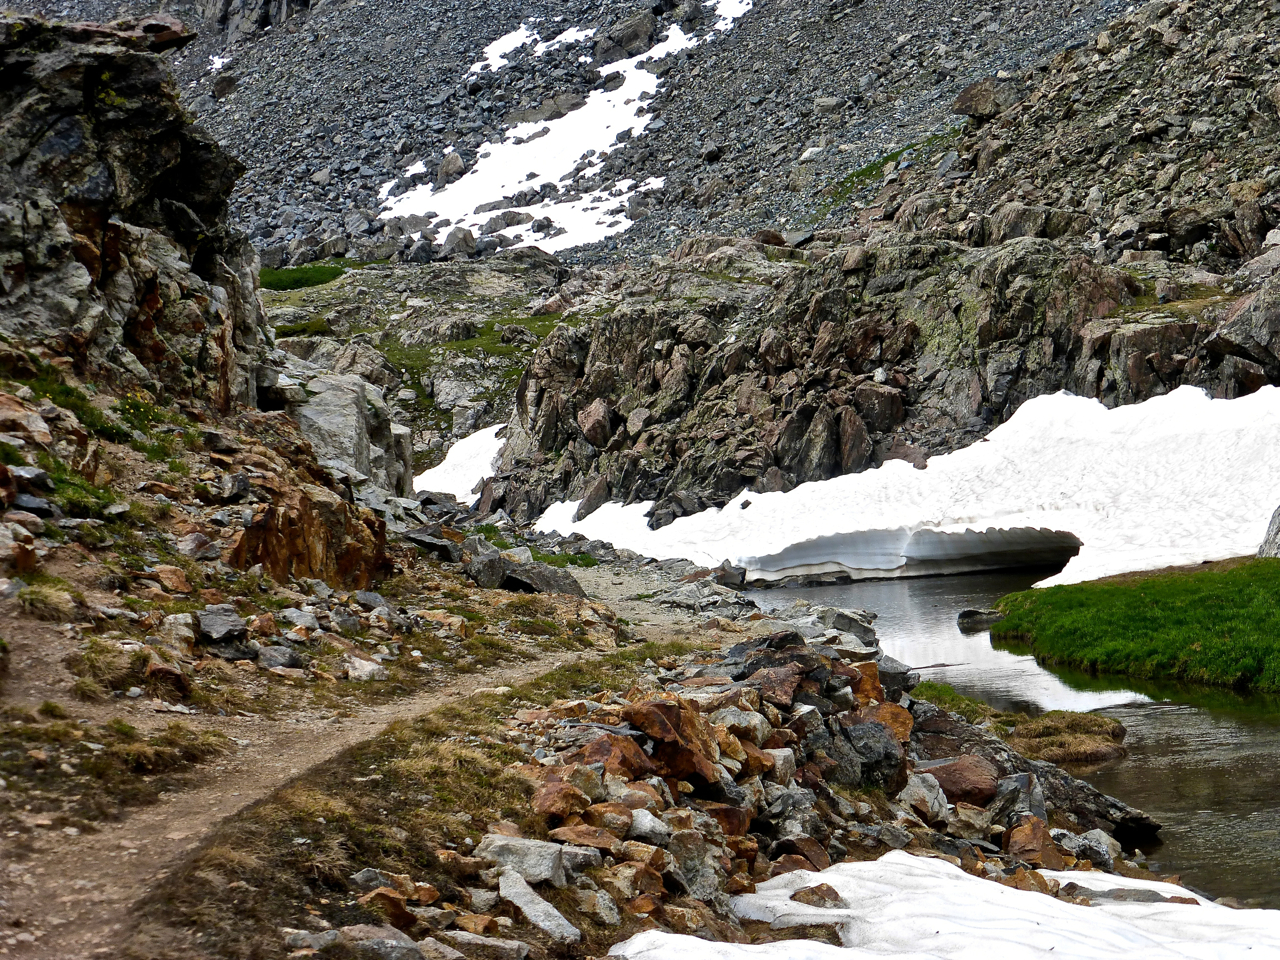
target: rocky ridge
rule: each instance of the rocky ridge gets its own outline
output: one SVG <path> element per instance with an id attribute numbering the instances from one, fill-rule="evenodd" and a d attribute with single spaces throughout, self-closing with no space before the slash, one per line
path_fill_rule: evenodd
<path id="1" fill-rule="evenodd" d="M 902 457 L 923 468 L 929 456 L 971 443 L 1033 396 L 1062 389 L 1118 406 L 1193 383 L 1225 398 L 1248 393 L 1280 376 L 1270 325 L 1275 303 L 1279 173 L 1267 160 L 1277 132 L 1275 46 L 1253 32 L 1274 17 L 1266 5 L 1233 5 L 1199 35 L 1193 5 L 1152 4 L 1111 26 L 1093 45 L 1060 55 L 1039 87 L 1002 104 L 996 82 L 980 84 L 957 106 L 976 115 L 968 132 L 893 158 L 858 186 L 863 209 L 843 228 L 786 236 L 762 230 L 751 240 L 703 237 L 688 241 L 666 261 L 577 275 L 563 290 L 582 307 L 541 346 L 518 389 L 515 424 L 494 489 L 509 513 L 530 519 L 556 499 L 586 499 L 580 515 L 604 500 L 655 500 L 654 525 L 727 499 L 744 488 L 775 491 Z M 705 304 L 668 297 L 662 284 L 677 264 L 760 284 L 756 298 L 723 296 Z M 1152 105 L 1168 100 L 1185 103 L 1185 114 L 1162 114 Z M 1202 83 L 1206 48 L 1216 85 Z M 1119 129 L 1118 116 L 1150 116 Z M 1203 151 L 1210 130 L 1218 147 Z"/>

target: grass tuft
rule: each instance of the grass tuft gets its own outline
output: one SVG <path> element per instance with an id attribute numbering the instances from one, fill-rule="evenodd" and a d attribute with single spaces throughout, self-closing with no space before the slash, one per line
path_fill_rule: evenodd
<path id="1" fill-rule="evenodd" d="M 264 268 L 260 271 L 259 280 L 260 286 L 266 289 L 280 291 L 293 290 L 322 285 L 330 282 L 346 272 L 345 268 L 337 264 L 315 263 L 294 267 L 289 267 L 278 269 Z"/>
<path id="2" fill-rule="evenodd" d="M 992 627 L 993 641 L 1008 646 L 1027 646 L 1040 662 L 1073 667 L 1095 674 L 1106 673 L 1229 687 L 1239 691 L 1280 692 L 1280 559 L 1255 559 L 1216 565 L 1209 569 L 1166 571 L 1028 591 L 1010 595 L 998 604 L 1008 617 Z"/>
<path id="3" fill-rule="evenodd" d="M 59 622 L 70 621 L 76 612 L 76 603 L 68 592 L 46 585 L 38 584 L 22 588 L 17 595 L 20 605 L 27 614 L 38 619 Z"/>

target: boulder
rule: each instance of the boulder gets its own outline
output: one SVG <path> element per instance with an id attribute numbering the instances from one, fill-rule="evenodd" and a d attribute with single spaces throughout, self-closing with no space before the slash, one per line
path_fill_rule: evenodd
<path id="1" fill-rule="evenodd" d="M 574 926 L 554 907 L 535 893 L 520 873 L 511 867 L 502 870 L 499 880 L 499 893 L 501 898 L 514 906 L 527 921 L 561 944 L 576 943 L 581 940 L 581 932 Z"/>
<path id="2" fill-rule="evenodd" d="M 245 622 L 230 604 L 209 605 L 195 614 L 199 640 L 205 644 L 215 645 L 239 643 L 247 639 L 248 631 Z"/>
<path id="3" fill-rule="evenodd" d="M 514 870 L 529 883 L 548 882 L 557 887 L 565 887 L 566 879 L 560 845 L 543 841 L 492 834 L 487 834 L 476 848 L 475 856 L 492 861 L 502 867 Z"/>
<path id="4" fill-rule="evenodd" d="M 936 779 L 949 802 L 954 803 L 964 802 L 983 808 L 996 797 L 999 769 L 984 757 L 970 755 L 951 760 L 917 764 L 916 771 L 927 772 Z"/>
<path id="5" fill-rule="evenodd" d="M 1003 80 L 993 77 L 988 77 L 970 84 L 958 95 L 952 105 L 953 112 L 981 121 L 990 120 L 1007 110 L 1022 98 L 1023 90 L 1016 82 Z"/>

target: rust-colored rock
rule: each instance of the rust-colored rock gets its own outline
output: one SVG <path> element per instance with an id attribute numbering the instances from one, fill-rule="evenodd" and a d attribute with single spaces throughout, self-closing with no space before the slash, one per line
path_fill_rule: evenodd
<path id="1" fill-rule="evenodd" d="M 545 785 L 536 791 L 532 800 L 532 805 L 535 812 L 542 815 L 562 818 L 585 811 L 591 804 L 590 798 L 580 790 L 568 783 L 554 782 Z"/>
<path id="2" fill-rule="evenodd" d="M 418 920 L 406 907 L 406 897 L 400 890 L 390 887 L 379 887 L 360 897 L 358 903 L 373 908 L 384 914 L 392 925 L 400 929 L 410 929 Z"/>
<path id="3" fill-rule="evenodd" d="M 718 783 L 719 773 L 715 765 L 719 752 L 714 729 L 697 710 L 682 702 L 656 699 L 628 705 L 622 712 L 623 719 L 651 737 L 654 741 L 653 760 L 660 764 L 665 775 L 694 783 Z"/>
<path id="4" fill-rule="evenodd" d="M 636 744 L 632 738 L 607 733 L 588 744 L 582 751 L 578 758 L 582 764 L 603 763 L 605 773 L 624 777 L 630 780 L 649 777 L 658 772 L 658 768 L 653 762 Z"/>
<path id="5" fill-rule="evenodd" d="M 582 825 L 558 828 L 548 832 L 551 839 L 564 843 L 595 848 L 615 856 L 620 856 L 622 852 L 622 841 L 616 836 L 601 828 Z"/>
<path id="6" fill-rule="evenodd" d="M 831 866 L 829 857 L 821 843 L 809 836 L 803 836 L 792 838 L 786 838 L 775 842 L 770 852 L 775 858 L 789 854 L 793 854 L 801 856 L 817 870 L 823 870 Z"/>
<path id="7" fill-rule="evenodd" d="M 801 888 L 793 893 L 789 899 L 807 905 L 831 909 L 839 909 L 847 906 L 846 902 L 834 888 L 828 884 L 823 883 L 812 886 Z"/>
<path id="8" fill-rule="evenodd" d="M 661 897 L 666 893 L 661 875 L 651 867 L 635 861 L 627 861 L 606 869 L 598 875 L 597 882 L 619 902 L 628 902 L 643 894 L 650 894 L 656 897 Z"/>
<path id="9" fill-rule="evenodd" d="M 185 572 L 179 567 L 168 565 L 159 565 L 153 568 L 151 575 L 160 582 L 165 589 L 174 593 L 189 593 L 193 590 Z"/>
<path id="10" fill-rule="evenodd" d="M 745 836 L 751 823 L 752 813 L 750 809 L 727 804 L 707 801 L 699 801 L 697 806 L 717 821 L 726 836 Z"/>
<path id="11" fill-rule="evenodd" d="M 775 761 L 773 757 L 747 740 L 740 741 L 746 758 L 743 762 L 742 774 L 747 777 L 766 774 L 773 770 Z"/>
<path id="12" fill-rule="evenodd" d="M 619 837 L 624 837 L 630 829 L 633 819 L 632 808 L 621 802 L 609 802 L 591 805 L 582 813 L 582 820 L 589 826 L 601 828 Z"/>
<path id="13" fill-rule="evenodd" d="M 757 671 L 743 682 L 758 691 L 762 699 L 778 707 L 789 709 L 793 702 L 796 691 L 804 675 L 803 667 L 798 664 L 785 664 L 780 666 L 768 667 Z"/>
<path id="14" fill-rule="evenodd" d="M 317 579 L 358 589 L 367 587 L 388 562 L 385 554 L 386 532 L 385 521 L 370 510 L 348 503 L 331 490 L 310 483 L 280 484 L 273 503 L 255 515 L 251 524 L 235 535 L 226 560 L 233 566 L 243 569 L 259 564 L 277 581 L 284 582 L 297 578 Z"/>
<path id="15" fill-rule="evenodd" d="M 32 442 L 43 447 L 50 446 L 53 438 L 48 426 L 39 413 L 15 396 L 5 393 L 0 393 L 0 433 L 12 435 Z"/>
<path id="16" fill-rule="evenodd" d="M 1060 852 L 1053 841 L 1046 824 L 1037 817 L 1028 817 L 1006 834 L 1006 851 L 1010 856 L 1050 870 L 1065 870 L 1065 862 Z"/>
<path id="17" fill-rule="evenodd" d="M 797 854 L 785 854 L 772 863 L 769 869 L 769 878 L 798 870 L 814 871 L 814 866 L 805 858 Z"/>
<path id="18" fill-rule="evenodd" d="M 889 728 L 899 741 L 905 743 L 910 739 L 914 721 L 909 711 L 897 704 L 885 703 L 879 703 L 861 709 L 858 714 L 859 718 L 867 722 L 878 722 Z"/>
<path id="19" fill-rule="evenodd" d="M 483 936 L 495 936 L 500 933 L 501 928 L 496 919 L 492 916 L 484 914 L 464 914 L 453 920 L 456 926 L 470 933 Z"/>
<path id="20" fill-rule="evenodd" d="M 929 767 L 927 772 L 935 777 L 947 798 L 953 804 L 962 802 L 983 808 L 995 798 L 999 771 L 989 760 L 979 756 L 967 755 L 949 763 Z"/>

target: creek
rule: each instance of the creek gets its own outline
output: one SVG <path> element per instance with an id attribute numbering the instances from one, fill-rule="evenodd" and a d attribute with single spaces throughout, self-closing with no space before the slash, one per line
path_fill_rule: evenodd
<path id="1" fill-rule="evenodd" d="M 996 600 L 1050 575 L 1041 570 L 858 582 L 842 585 L 756 591 L 751 598 L 768 610 L 802 599 L 814 604 L 862 608 L 877 613 L 876 629 L 886 653 L 919 670 L 922 678 L 952 685 L 958 692 L 1004 710 L 1037 714 L 1051 710 L 1097 711 L 1121 721 L 1127 728 L 1128 757 L 1091 770 L 1073 771 L 1099 789 L 1147 812 L 1163 823 L 1162 844 L 1144 850 L 1153 871 L 1180 875 L 1185 883 L 1214 897 L 1228 896 L 1270 908 L 1280 908 L 1280 701 L 1225 692 L 1086 675 L 1043 667 L 1025 653 L 993 648 L 988 631 L 962 634 L 956 616 L 964 608 L 989 608 Z"/>

